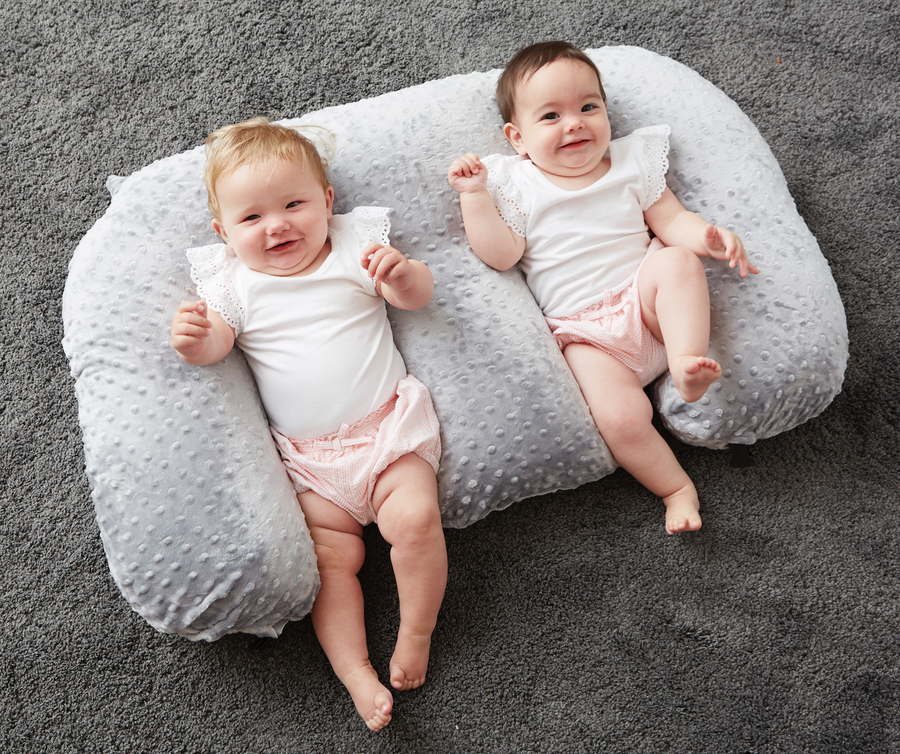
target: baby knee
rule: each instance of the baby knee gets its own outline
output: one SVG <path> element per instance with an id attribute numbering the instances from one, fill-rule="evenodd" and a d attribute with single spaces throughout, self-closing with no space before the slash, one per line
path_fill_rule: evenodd
<path id="1" fill-rule="evenodd" d="M 705 269 L 701 260 L 694 252 L 686 247 L 667 247 L 659 251 L 654 255 L 659 257 L 658 264 L 666 271 L 667 275 L 705 275 Z"/>
<path id="2" fill-rule="evenodd" d="M 624 406 L 608 415 L 601 430 L 601 434 L 607 442 L 611 441 L 618 445 L 632 445 L 645 442 L 648 429 L 652 429 L 652 409 L 648 402 L 646 406 Z"/>
<path id="3" fill-rule="evenodd" d="M 317 567 L 320 572 L 327 571 L 334 571 L 347 572 L 355 574 L 361 569 L 365 558 L 365 548 L 362 538 L 354 535 L 341 533 L 340 537 L 321 536 L 317 537 L 318 532 L 313 531 L 314 548 L 317 559 Z"/>
<path id="4" fill-rule="evenodd" d="M 385 539 L 395 545 L 403 543 L 407 545 L 413 545 L 431 540 L 437 536 L 443 536 L 440 513 L 436 500 L 422 500 L 409 503 L 403 506 L 401 510 L 392 510 L 389 516 L 379 516 L 379 526 Z"/>

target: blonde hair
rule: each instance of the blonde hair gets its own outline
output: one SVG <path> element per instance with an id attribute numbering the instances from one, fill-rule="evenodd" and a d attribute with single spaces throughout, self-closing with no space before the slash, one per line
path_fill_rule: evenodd
<path id="1" fill-rule="evenodd" d="M 221 221 L 221 215 L 215 188 L 218 179 L 244 165 L 257 165 L 274 160 L 282 160 L 308 168 L 326 191 L 330 185 L 326 172 L 327 158 L 322 156 L 314 142 L 293 128 L 274 123 L 264 117 L 257 117 L 222 127 L 207 136 L 205 178 L 210 212 L 216 220 Z M 326 135 L 317 137 L 327 155 L 333 151 L 331 145 L 332 135 L 326 129 L 318 129 Z M 308 129 L 316 129 L 316 126 L 301 126 Z"/>
<path id="2" fill-rule="evenodd" d="M 539 43 L 520 49 L 507 64 L 499 79 L 496 90 L 496 100 L 504 123 L 511 123 L 515 114 L 515 100 L 516 90 L 520 84 L 546 65 L 562 59 L 580 62 L 588 66 L 596 73 L 603 102 L 607 101 L 599 70 L 591 58 L 569 42 L 561 41 L 549 41 Z"/>

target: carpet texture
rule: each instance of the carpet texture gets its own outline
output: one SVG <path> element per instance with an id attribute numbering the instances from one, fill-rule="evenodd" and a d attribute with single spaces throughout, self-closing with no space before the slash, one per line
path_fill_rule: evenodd
<path id="1" fill-rule="evenodd" d="M 0 384 L 0 750 L 11 753 L 436 752 L 900 752 L 900 520 L 898 506 L 898 283 L 895 247 L 900 203 L 895 125 L 900 117 L 900 10 L 889 0 L 796 0 L 624 0 L 615 4 L 494 0 L 384 3 L 238 0 L 64 0 L 54 5 L 25 0 L 0 6 L 2 154 Z M 258 114 L 286 118 L 458 73 L 498 68 L 523 44 L 562 37 L 584 47 L 636 44 L 690 66 L 733 98 L 755 123 L 778 159 L 800 211 L 831 266 L 847 310 L 851 352 L 843 391 L 820 418 L 752 447 L 758 466 L 732 469 L 727 453 L 671 443 L 702 494 L 705 527 L 692 536 L 666 537 L 661 504 L 622 471 L 575 490 L 524 500 L 464 530 L 446 530 L 451 575 L 424 688 L 396 695 L 394 721 L 377 735 L 366 730 L 318 646 L 308 619 L 288 626 L 278 641 L 233 634 L 209 645 L 158 634 L 132 612 L 113 584 L 102 550 L 86 478 L 73 387 L 62 348 L 60 301 L 72 250 L 109 204 L 104 181 L 197 145 L 217 126 Z M 399 614 L 388 549 L 370 526 L 363 579 L 372 661 L 385 673 Z"/>

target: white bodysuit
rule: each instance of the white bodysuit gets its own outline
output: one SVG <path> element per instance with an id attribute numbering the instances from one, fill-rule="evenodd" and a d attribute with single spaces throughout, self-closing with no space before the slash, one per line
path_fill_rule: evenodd
<path id="1" fill-rule="evenodd" d="M 488 169 L 488 189 L 501 216 L 513 231 L 526 239 L 526 248 L 519 265 L 536 300 L 547 317 L 567 317 L 584 310 L 602 299 L 606 290 L 617 295 L 631 284 L 648 250 L 650 239 L 643 212 L 659 199 L 666 186 L 669 126 L 663 125 L 638 129 L 628 136 L 611 141 L 609 148 L 611 167 L 607 174 L 590 186 L 573 192 L 556 186 L 529 160 L 518 156 L 491 155 L 482 161 Z"/>
<path id="2" fill-rule="evenodd" d="M 360 263 L 361 250 L 371 241 L 388 244 L 389 221 L 386 208 L 360 207 L 347 214 L 333 217 L 328 223 L 332 250 L 319 269 L 309 275 L 281 277 L 255 272 L 244 266 L 224 243 L 188 250 L 187 254 L 198 293 L 232 327 L 254 375 L 271 426 L 281 434 L 294 439 L 315 438 L 337 432 L 343 424 L 353 424 L 372 413 L 395 395 L 398 383 L 408 372 L 394 342 L 383 299 L 376 293 L 375 284 Z"/>

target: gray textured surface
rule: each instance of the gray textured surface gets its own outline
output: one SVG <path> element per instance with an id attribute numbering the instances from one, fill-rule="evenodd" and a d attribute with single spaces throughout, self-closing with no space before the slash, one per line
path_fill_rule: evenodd
<path id="1" fill-rule="evenodd" d="M 114 177 L 112 204 L 75 249 L 63 298 L 64 346 L 73 366 L 89 476 L 103 542 L 114 578 L 133 607 L 163 632 L 213 640 L 234 631 L 276 636 L 286 619 L 300 619 L 310 610 L 317 583 L 310 539 L 270 439 L 252 378 L 239 354 L 203 369 L 187 368 L 169 346 L 169 316 L 179 300 L 194 296 L 183 249 L 213 241 L 202 183 L 203 149 L 192 149 L 148 166 L 124 181 Z M 309 114 L 299 121 L 327 128 L 336 144 L 329 166 L 339 213 L 360 205 L 391 206 L 393 243 L 431 267 L 436 295 L 425 309 L 413 313 L 390 309 L 396 337 L 409 369 L 430 388 L 443 431 L 439 497 L 446 526 L 460 529 L 527 497 L 580 486 L 610 474 L 616 467 L 519 271 L 497 274 L 478 261 L 467 245 L 456 193 L 447 185 L 445 168 L 455 156 L 471 150 L 483 155 L 508 151 L 492 99 L 497 71 L 454 76 Z M 658 122 L 672 126 L 668 181 L 686 204 L 739 233 L 763 275 L 742 279 L 720 261 L 707 264 L 713 307 L 711 351 L 723 364 L 723 375 L 700 401 L 688 406 L 665 376 L 655 385 L 661 418 L 677 437 L 689 443 L 723 448 L 777 435 L 821 413 L 840 389 L 848 354 L 844 311 L 827 263 L 796 209 L 772 154 L 748 118 L 720 91 L 684 66 L 641 48 L 618 46 L 591 51 L 604 74 L 615 137 Z"/>
<path id="2" fill-rule="evenodd" d="M 75 249 L 63 297 L 64 347 L 71 361 L 83 430 L 86 465 L 99 529 L 112 574 L 128 602 L 158 630 L 211 641 L 235 630 L 274 638 L 288 619 L 302 619 L 310 610 L 319 584 L 312 542 L 290 484 L 277 455 L 258 396 L 241 353 L 208 369 L 192 368 L 173 356 L 168 334 L 174 305 L 187 296 L 189 265 L 183 250 L 213 238 L 202 184 L 203 150 L 197 149 L 157 162 L 127 180 L 109 179 L 114 201 Z"/>
<path id="3" fill-rule="evenodd" d="M 50 7 L 29 2 L 1 10 L 4 30 L 3 149 L 2 279 L 3 447 L 1 746 L 14 752 L 123 751 L 801 751 L 900 751 L 898 662 L 897 437 L 897 276 L 893 259 L 899 200 L 893 126 L 898 116 L 897 11 L 888 3 L 858 3 L 851 12 L 836 3 L 626 3 L 589 9 L 573 4 L 352 4 L 263 7 L 261 3 L 91 3 Z M 562 36 L 586 47 L 632 43 L 671 56 L 719 86 L 750 116 L 778 158 L 799 211 L 828 259 L 847 309 L 851 356 L 841 396 L 815 421 L 756 445 L 757 468 L 732 470 L 725 454 L 675 443 L 676 453 L 702 489 L 705 528 L 691 538 L 665 538 L 659 504 L 621 472 L 571 491 L 530 499 L 463 530 L 447 532 L 452 572 L 426 688 L 399 696 L 394 723 L 376 737 L 362 727 L 323 658 L 307 621 L 290 625 L 281 639 L 256 652 L 253 637 L 233 636 L 207 646 L 157 634 L 129 609 L 109 577 L 86 480 L 74 395 L 61 347 L 60 297 L 71 252 L 107 207 L 106 175 L 125 175 L 197 144 L 213 127 L 260 112 L 282 119 L 453 74 L 498 67 L 521 43 Z M 373 530 L 364 571 L 373 662 L 385 666 L 397 617 L 388 553 Z"/>

